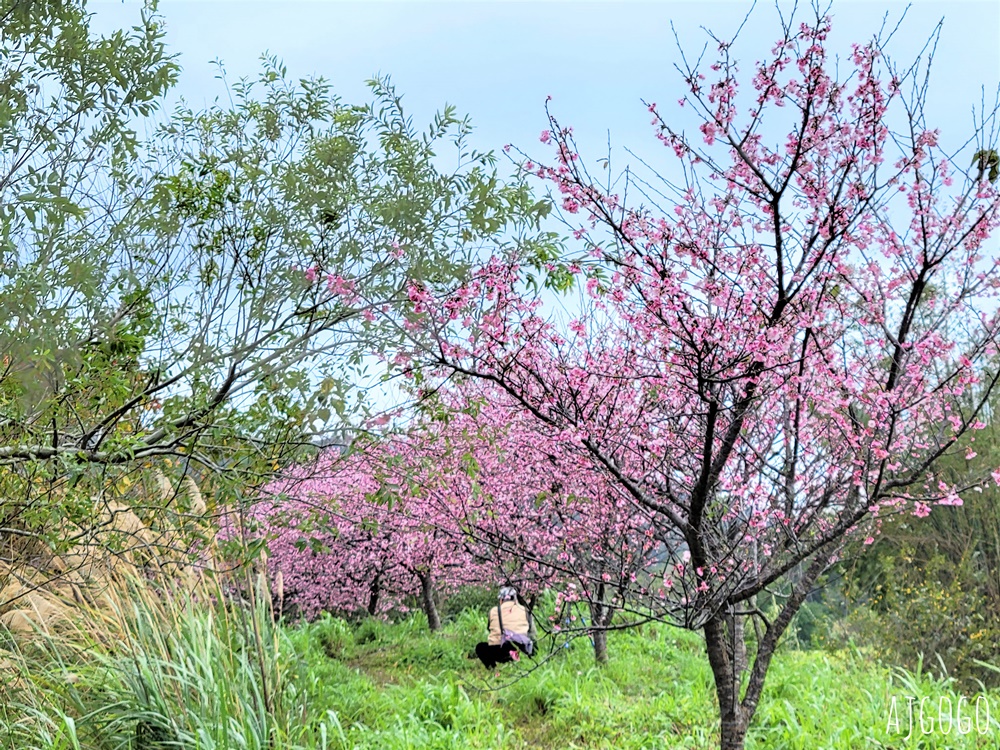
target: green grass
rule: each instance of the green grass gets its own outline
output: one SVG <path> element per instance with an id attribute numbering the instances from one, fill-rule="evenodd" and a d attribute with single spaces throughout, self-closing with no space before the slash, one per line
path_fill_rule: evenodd
<path id="1" fill-rule="evenodd" d="M 52 750 L 280 749 L 285 750 L 396 750 L 424 748 L 544 748 L 701 749 L 718 745 L 712 681 L 699 635 L 651 624 L 609 637 L 610 663 L 598 669 L 583 638 L 525 675 L 529 662 L 505 666 L 499 679 L 465 656 L 482 635 L 481 611 L 462 612 L 438 634 L 429 634 L 421 615 L 393 625 L 372 619 L 355 626 L 330 617 L 302 627 L 273 627 L 265 611 L 206 605 L 181 597 L 161 602 L 141 594 L 121 607 L 113 621 L 68 636 L 0 645 L 0 660 L 15 677 L 0 686 L 0 747 Z M 933 699 L 933 715 L 942 697 L 956 705 L 959 697 L 950 681 L 886 670 L 856 653 L 786 650 L 777 655 L 747 744 L 748 750 L 891 748 L 895 750 L 996 747 L 1000 728 L 993 718 L 986 735 L 935 732 L 906 739 L 906 695 Z M 891 697 L 896 696 L 902 731 L 887 729 Z M 990 693 L 991 707 L 1000 718 L 1000 693 Z"/>
<path id="2" fill-rule="evenodd" d="M 656 625 L 616 634 L 610 639 L 611 661 L 601 669 L 594 666 L 588 643 L 582 640 L 535 671 L 508 685 L 521 667 L 506 666 L 499 680 L 465 655 L 480 634 L 481 615 L 466 612 L 437 635 L 427 633 L 420 616 L 394 626 L 370 621 L 355 631 L 343 622 L 329 618 L 288 632 L 303 671 L 329 687 L 316 694 L 324 709 L 340 715 L 348 747 L 369 748 L 467 747 L 474 748 L 711 748 L 717 745 L 716 713 L 712 680 L 698 635 Z M 761 750 L 887 748 L 914 749 L 995 747 L 1000 728 L 992 719 L 988 734 L 920 733 L 906 740 L 906 696 L 932 698 L 935 717 L 941 697 L 956 705 L 959 697 L 950 681 L 893 672 L 867 661 L 861 653 L 788 650 L 777 656 L 746 747 Z M 890 702 L 895 694 L 901 723 L 898 733 L 888 726 Z M 1000 693 L 987 695 L 1000 716 Z"/>

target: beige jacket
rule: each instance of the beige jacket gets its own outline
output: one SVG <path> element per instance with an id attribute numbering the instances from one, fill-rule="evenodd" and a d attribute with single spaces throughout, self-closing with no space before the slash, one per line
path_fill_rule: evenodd
<path id="1" fill-rule="evenodd" d="M 506 601 L 498 605 L 503 607 L 502 612 L 503 628 L 512 632 L 526 634 L 530 631 L 526 609 L 515 601 Z M 489 613 L 489 630 L 488 645 L 500 645 L 502 639 L 497 607 L 493 607 Z"/>

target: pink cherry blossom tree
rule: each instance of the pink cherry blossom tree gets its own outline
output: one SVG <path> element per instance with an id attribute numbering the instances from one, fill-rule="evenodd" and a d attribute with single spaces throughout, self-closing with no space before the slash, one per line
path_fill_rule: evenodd
<path id="1" fill-rule="evenodd" d="M 324 611 L 367 611 L 374 615 L 418 598 L 432 630 L 440 626 L 435 599 L 464 585 L 514 585 L 530 600 L 542 589 L 555 589 L 559 603 L 586 605 L 586 621 L 555 626 L 565 635 L 591 634 L 596 660 L 607 660 L 607 630 L 616 611 L 636 614 L 636 593 L 649 591 L 648 582 L 662 578 L 662 559 L 650 514 L 637 513 L 619 487 L 537 427 L 536 421 L 502 391 L 466 388 L 448 393 L 447 417 L 418 419 L 407 432 L 364 443 L 346 456 L 327 451 L 312 465 L 296 467 L 266 489 L 269 498 L 254 506 L 255 533 L 268 539 L 270 573 L 280 577 L 284 602 L 309 619 Z"/>
<path id="2" fill-rule="evenodd" d="M 555 589 L 558 602 L 581 602 L 587 607 L 589 623 L 562 630 L 591 635 L 597 661 L 607 660 L 607 631 L 616 612 L 635 614 L 638 594 L 650 595 L 649 582 L 662 577 L 663 553 L 650 514 L 638 512 L 619 486 L 575 452 L 565 450 L 562 442 L 501 390 L 472 383 L 444 393 L 446 420 L 421 422 L 407 435 L 408 458 L 397 463 L 411 488 L 419 485 L 424 513 L 433 505 L 433 516 L 462 531 L 468 551 L 493 570 L 500 583 L 515 583 L 526 596 L 542 588 Z"/>
<path id="3" fill-rule="evenodd" d="M 393 609 L 406 610 L 408 600 L 418 599 L 432 631 L 442 626 L 436 603 L 438 596 L 468 584 L 480 583 L 481 571 L 464 546 L 462 534 L 445 518 L 434 514 L 434 506 L 421 502 L 421 494 L 393 483 L 386 469 L 401 457 L 397 445 L 377 443 L 342 457 L 335 449 L 322 453 L 314 463 L 295 467 L 265 489 L 266 498 L 253 505 L 246 533 L 267 539 L 270 573 L 280 580 L 284 601 L 304 617 L 312 618 L 324 611 L 348 612 L 365 611 L 374 616 Z"/>
<path id="4" fill-rule="evenodd" d="M 720 41 L 710 71 L 682 64 L 686 92 L 678 104 L 701 120 L 697 139 L 676 129 L 660 106 L 648 105 L 669 165 L 645 180 L 628 174 L 604 186 L 591 176 L 569 130 L 552 119 L 542 138 L 553 156 L 523 164 L 555 189 L 587 255 L 549 266 L 587 280 L 579 318 L 564 326 L 551 321 L 542 297 L 529 291 L 528 272 L 515 256 L 497 255 L 482 265 L 473 281 L 441 301 L 415 285 L 409 294 L 422 328 L 418 357 L 436 374 L 486 380 L 531 415 L 541 431 L 627 496 L 635 512 L 648 515 L 671 563 L 659 584 L 657 616 L 703 632 L 721 714 L 723 750 L 742 749 L 779 638 L 849 536 L 875 534 L 879 517 L 891 512 L 927 513 L 934 504 L 961 504 L 961 493 L 984 479 L 957 486 L 936 473 L 936 462 L 982 425 L 983 410 L 997 379 L 998 273 L 987 244 L 1000 219 L 997 190 L 988 169 L 995 151 L 995 112 L 984 112 L 971 140 L 949 152 L 926 118 L 924 68 L 897 69 L 884 55 L 882 38 L 856 45 L 838 67 L 827 52 L 830 19 L 818 11 L 807 24 L 787 20 L 769 58 L 742 71 L 729 43 Z M 761 632 L 748 660 L 739 636 L 748 617 Z M 762 612 L 755 603 L 762 592 L 777 593 L 778 612 Z"/>

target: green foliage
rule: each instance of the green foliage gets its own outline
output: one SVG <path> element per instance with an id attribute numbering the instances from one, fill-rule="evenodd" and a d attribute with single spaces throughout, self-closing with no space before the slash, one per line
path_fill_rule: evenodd
<path id="1" fill-rule="evenodd" d="M 845 566 L 844 589 L 852 614 L 840 626 L 840 639 L 851 638 L 870 646 L 886 663 L 914 670 L 921 665 L 943 677 L 950 675 L 967 691 L 981 684 L 1000 687 L 1000 674 L 989 665 L 1000 664 L 1000 627 L 994 614 L 1000 606 L 1000 491 L 992 483 L 964 493 L 962 507 L 935 507 L 925 519 L 907 515 L 887 518 L 871 553 L 861 556 L 858 561 Z M 957 483 L 970 474 L 985 475 L 1000 462 L 1000 437 L 993 423 L 961 445 L 943 461 L 943 479 Z"/>
<path id="2" fill-rule="evenodd" d="M 506 682 L 520 668 L 509 664 L 498 682 L 465 654 L 482 632 L 481 611 L 465 611 L 438 634 L 429 634 L 419 616 L 392 625 L 369 619 L 355 626 L 328 616 L 293 629 L 274 628 L 265 606 L 244 610 L 171 600 L 164 606 L 140 595 L 125 617 L 127 650 L 93 640 L 84 648 L 59 638 L 6 655 L 28 679 L 0 702 L 0 746 L 109 749 L 169 738 L 187 748 L 262 747 L 270 736 L 274 746 L 296 750 L 319 748 L 532 748 L 543 747 L 648 749 L 663 747 L 705 750 L 718 746 L 714 689 L 701 638 L 694 633 L 651 624 L 619 634 L 608 665 L 594 668 L 588 644 L 579 642 L 501 690 L 482 690 Z M 746 747 L 752 750 L 854 749 L 860 747 L 938 750 L 982 747 L 980 734 L 905 737 L 905 722 L 899 731 L 887 724 L 892 700 L 905 707 L 907 698 L 957 701 L 961 694 L 952 679 L 935 678 L 921 669 L 885 671 L 859 651 L 825 652 L 792 650 L 779 653 Z M 987 739 L 1000 730 L 994 719 Z"/>
<path id="3" fill-rule="evenodd" d="M 93 750 L 127 747 L 145 748 L 218 748 L 321 747 L 317 744 L 299 745 L 297 740 L 309 730 L 293 721 L 303 710 L 301 691 L 285 680 L 291 664 L 282 633 L 273 625 L 270 610 L 257 598 L 246 608 L 225 604 L 221 588 L 200 591 L 198 595 L 152 589 L 147 582 L 136 582 L 111 603 L 111 613 L 94 612 L 92 625 L 69 636 L 50 636 L 25 640 L 11 656 L 22 681 L 9 687 L 5 700 L 9 712 L 0 726 L 0 738 L 11 747 L 81 747 Z M 336 731 L 336 722 L 319 716 L 326 732 Z M 200 603 L 206 595 L 220 603 L 207 606 Z M 24 715 L 27 721 L 10 721 L 11 715 Z"/>
<path id="4" fill-rule="evenodd" d="M 440 608 L 440 613 L 443 619 L 450 620 L 460 615 L 464 612 L 469 611 L 480 613 L 480 619 L 484 618 L 489 609 L 497 604 L 497 591 L 495 587 L 466 586 L 446 598 Z"/>
<path id="5" fill-rule="evenodd" d="M 194 475 L 216 508 L 235 506 L 283 465 L 312 455 L 319 439 L 365 412 L 366 356 L 388 350 L 401 336 L 409 286 L 436 290 L 456 284 L 484 245 L 545 245 L 538 223 L 546 211 L 521 180 L 501 180 L 490 155 L 468 148 L 469 123 L 448 106 L 424 129 L 415 126 L 389 80 L 372 80 L 370 103 L 343 103 L 323 78 L 292 79 L 278 59 L 265 58 L 258 78 L 228 82 L 227 102 L 196 111 L 183 103 L 156 129 L 150 123 L 179 69 L 166 51 L 154 1 L 143 4 L 135 29 L 92 34 L 84 1 L 0 0 L 4 65 L 0 81 L 0 251 L 0 496 L 0 542 L 18 559 L 42 559 L 91 530 L 111 503 L 129 504 L 145 522 L 182 524 L 187 510 L 149 490 L 159 471 L 175 486 L 183 475 Z"/>
<path id="6" fill-rule="evenodd" d="M 989 182 L 995 182 L 1000 176 L 1000 156 L 995 149 L 983 149 L 974 153 L 972 165 L 977 167 L 979 174 L 978 176 L 980 180 L 986 175 Z"/>
<path id="7" fill-rule="evenodd" d="M 986 586 L 971 557 L 953 559 L 939 550 L 920 548 L 911 544 L 898 544 L 892 552 L 880 552 L 877 577 L 868 581 L 855 581 L 857 587 L 867 584 L 865 604 L 854 611 L 845 625 L 860 641 L 871 645 L 884 662 L 913 669 L 923 661 L 939 675 L 952 675 L 965 689 L 974 689 L 978 684 L 1000 685 L 1000 675 L 981 663 L 1000 664 L 1000 627 L 994 615 L 996 602 L 985 595 Z"/>
<path id="8" fill-rule="evenodd" d="M 137 234 L 134 196 L 141 182 L 134 167 L 143 152 L 136 131 L 143 119 L 156 113 L 162 97 L 177 77 L 178 66 L 166 50 L 155 2 L 141 3 L 135 27 L 99 35 L 92 32 L 84 3 L 74 0 L 0 0 L 3 33 L 0 47 L 0 235 L 0 497 L 0 523 L 5 560 L 57 555 L 119 496 L 122 483 L 135 484 L 129 465 L 143 445 L 137 435 L 148 422 L 150 400 L 134 399 L 159 375 L 141 363 L 156 321 L 151 287 L 137 274 L 136 257 L 130 246 Z M 108 491 L 103 503 L 94 501 L 99 488 Z"/>

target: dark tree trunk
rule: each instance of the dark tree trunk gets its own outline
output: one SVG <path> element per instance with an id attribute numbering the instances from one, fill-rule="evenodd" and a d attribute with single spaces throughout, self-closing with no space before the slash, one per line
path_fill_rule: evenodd
<path id="1" fill-rule="evenodd" d="M 529 628 L 528 635 L 532 642 L 536 644 L 538 643 L 537 630 L 536 624 L 533 616 L 534 606 L 537 597 L 533 595 L 527 602 L 522 602 L 522 606 L 525 606 L 529 614 Z"/>
<path id="2" fill-rule="evenodd" d="M 429 628 L 432 632 L 440 630 L 441 623 L 434 596 L 433 582 L 431 573 L 417 573 L 421 586 L 421 596 L 423 608 L 427 618 Z"/>
<path id="3" fill-rule="evenodd" d="M 595 661 L 599 664 L 604 664 L 608 662 L 607 647 L 607 631 L 602 629 L 593 630 L 593 644 Z"/>
<path id="4" fill-rule="evenodd" d="M 707 621 L 704 627 L 707 653 L 714 677 L 720 713 L 720 745 L 722 750 L 743 750 L 747 730 L 759 704 L 768 670 L 779 640 L 815 583 L 827 565 L 829 550 L 820 549 L 800 578 L 794 585 L 787 600 L 775 619 L 767 626 L 758 641 L 745 692 L 741 697 L 740 661 L 746 664 L 746 653 L 742 630 L 735 627 L 734 620 L 741 620 L 740 616 L 721 613 Z M 741 637 L 737 645 L 735 638 L 738 632 Z"/>
<path id="5" fill-rule="evenodd" d="M 367 611 L 370 616 L 374 616 L 377 612 L 381 592 L 380 577 L 378 574 L 370 584 Z"/>
<path id="6" fill-rule="evenodd" d="M 749 719 L 740 702 L 739 685 L 729 647 L 731 639 L 728 633 L 726 618 L 722 616 L 717 616 L 706 622 L 704 629 L 707 653 L 714 677 L 720 713 L 720 745 L 722 750 L 743 750 L 745 737 L 749 723 Z"/>
<path id="7" fill-rule="evenodd" d="M 593 648 L 595 661 L 599 664 L 604 664 L 608 662 L 607 643 L 607 632 L 606 628 L 610 623 L 613 610 L 605 601 L 605 587 L 603 583 L 598 588 L 597 596 L 590 603 Z"/>

